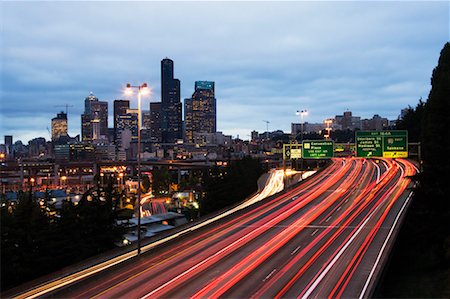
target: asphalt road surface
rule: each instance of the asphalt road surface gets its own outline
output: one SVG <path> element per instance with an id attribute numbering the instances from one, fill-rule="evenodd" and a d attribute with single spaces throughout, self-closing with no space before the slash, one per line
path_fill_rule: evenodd
<path id="1" fill-rule="evenodd" d="M 144 253 L 140 257 L 131 259 L 85 278 L 78 282 L 46 294 L 47 297 L 66 298 L 280 298 L 366 297 L 370 295 L 387 254 L 400 218 L 410 198 L 412 183 L 408 177 L 418 171 L 410 161 L 388 159 L 370 160 L 354 158 L 342 159 L 333 159 L 332 165 L 288 192 L 257 203 L 233 214 Z"/>

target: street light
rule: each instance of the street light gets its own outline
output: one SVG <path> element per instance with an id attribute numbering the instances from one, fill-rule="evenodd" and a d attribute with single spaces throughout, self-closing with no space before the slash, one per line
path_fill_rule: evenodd
<path id="1" fill-rule="evenodd" d="M 67 180 L 67 176 L 61 176 L 60 180 L 61 178 L 61 184 L 63 188 L 64 188 L 66 180 Z"/>
<path id="2" fill-rule="evenodd" d="M 119 183 L 119 188 L 123 189 L 122 188 L 124 174 L 121 172 L 120 172 L 117 179 Z"/>
<path id="3" fill-rule="evenodd" d="M 308 113 L 308 112 L 305 108 L 304 110 L 298 111 L 297 110 L 296 115 L 300 115 L 301 121 L 301 141 L 303 141 L 303 136 L 304 124 L 303 119 L 304 115 L 307 115 Z"/>
<path id="4" fill-rule="evenodd" d="M 300 141 L 302 144 L 303 140 L 304 124 L 303 117 L 308 114 L 308 111 L 305 109 L 301 110 L 297 110 L 296 115 L 300 115 L 301 121 L 301 139 Z M 303 144 L 302 146 L 302 153 L 301 164 L 300 169 L 303 169 Z"/>
<path id="5" fill-rule="evenodd" d="M 333 120 L 331 119 L 326 119 L 324 122 L 326 126 L 325 131 L 326 129 L 326 132 L 325 137 L 327 141 L 330 137 L 331 133 L 330 133 L 332 129 L 330 126 L 333 122 Z"/>
<path id="6" fill-rule="evenodd" d="M 140 133 L 141 127 L 141 95 L 149 94 L 149 91 L 147 83 L 143 83 L 142 85 L 134 86 L 128 83 L 127 82 L 125 93 L 130 96 L 133 92 L 133 88 L 138 90 L 138 148 L 137 152 L 138 172 L 138 188 L 137 192 L 138 210 L 138 217 L 137 232 L 138 236 L 137 243 L 137 254 L 139 255 L 141 251 L 141 187 L 140 189 L 141 181 L 140 183 L 141 177 L 141 160 L 140 156 L 141 146 L 141 131 Z"/>

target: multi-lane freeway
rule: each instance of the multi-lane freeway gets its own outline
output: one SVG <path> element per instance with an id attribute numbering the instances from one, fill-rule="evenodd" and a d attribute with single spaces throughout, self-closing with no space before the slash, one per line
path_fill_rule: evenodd
<path id="1" fill-rule="evenodd" d="M 355 297 L 364 298 L 370 296 L 387 255 L 397 228 L 411 196 L 409 177 L 418 171 L 411 162 L 404 160 L 347 158 L 343 159 L 334 159 L 329 167 L 292 189 L 256 203 L 147 251 L 137 258 L 129 258 L 125 261 L 103 270 L 60 288 L 55 284 L 51 292 L 42 292 L 41 296 L 64 298 L 207 298 L 223 297 L 227 298 L 334 297 Z"/>

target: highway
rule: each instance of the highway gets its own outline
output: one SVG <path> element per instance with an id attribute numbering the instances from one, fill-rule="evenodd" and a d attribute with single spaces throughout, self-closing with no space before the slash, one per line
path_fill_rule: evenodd
<path id="1" fill-rule="evenodd" d="M 152 247 L 137 258 L 129 258 L 72 284 L 60 288 L 56 285 L 51 292 L 39 294 L 46 297 L 63 298 L 277 298 L 366 297 L 370 296 L 394 235 L 411 195 L 409 188 L 413 185 L 408 177 L 415 174 L 417 170 L 413 164 L 406 160 L 345 158 L 347 159 L 334 159 L 330 166 L 291 190 L 244 207 L 156 247 Z"/>

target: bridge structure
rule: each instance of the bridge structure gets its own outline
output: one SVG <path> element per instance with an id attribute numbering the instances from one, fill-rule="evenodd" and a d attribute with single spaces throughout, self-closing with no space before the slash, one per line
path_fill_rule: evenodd
<path id="1" fill-rule="evenodd" d="M 33 161 L 10 161 L 0 164 L 1 183 L 4 190 L 17 190 L 27 188 L 32 177 L 36 185 L 55 187 L 54 188 L 73 185 L 92 185 L 93 177 L 103 171 L 110 172 L 124 173 L 134 177 L 137 173 L 137 161 L 87 161 L 65 162 Z M 143 172 L 155 168 L 166 167 L 170 170 L 180 171 L 184 170 L 207 169 L 213 166 L 226 166 L 228 161 L 216 161 L 212 162 L 208 161 L 159 160 L 157 161 L 142 161 L 141 165 Z"/>

